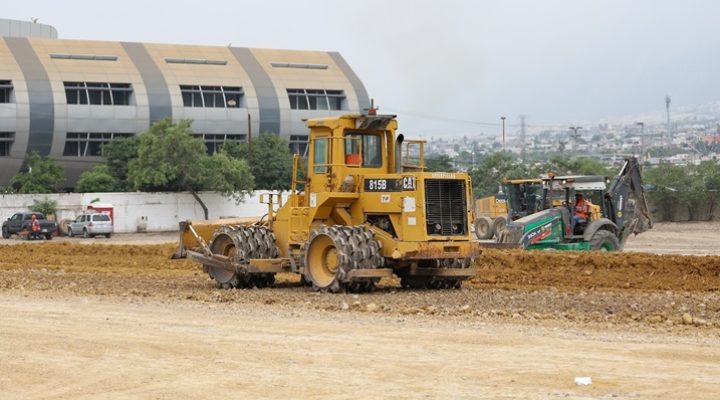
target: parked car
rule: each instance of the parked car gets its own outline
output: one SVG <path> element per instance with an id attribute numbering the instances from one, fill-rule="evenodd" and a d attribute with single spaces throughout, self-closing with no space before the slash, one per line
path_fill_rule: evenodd
<path id="1" fill-rule="evenodd" d="M 103 235 L 110 239 L 113 229 L 113 224 L 110 218 L 107 214 L 95 213 L 89 213 L 78 216 L 73 222 L 68 224 L 68 236 L 72 237 L 76 235 L 81 235 L 86 238 L 98 235 Z"/>
<path id="2" fill-rule="evenodd" d="M 15 214 L 2 223 L 2 237 L 6 239 L 11 237 L 11 235 L 16 234 L 29 240 L 31 236 L 32 215 L 35 215 L 40 225 L 40 235 L 44 236 L 47 240 L 51 240 L 57 227 L 56 223 L 53 221 L 46 220 L 44 213 L 34 212 L 23 212 Z"/>

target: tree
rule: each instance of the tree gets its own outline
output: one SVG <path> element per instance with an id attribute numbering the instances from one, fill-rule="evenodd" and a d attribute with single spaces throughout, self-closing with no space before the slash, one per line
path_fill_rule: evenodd
<path id="1" fill-rule="evenodd" d="M 518 162 L 510 153 L 504 152 L 498 152 L 484 156 L 480 161 L 476 168 L 469 172 L 473 182 L 473 189 L 475 196 L 480 197 L 491 195 L 497 193 L 499 185 L 501 185 L 504 178 L 510 179 L 533 178 L 537 177 L 542 172 L 540 166 L 533 164 Z"/>
<path id="2" fill-rule="evenodd" d="M 700 213 L 704 211 L 706 220 L 712 220 L 718 203 L 720 187 L 720 164 L 716 161 L 704 161 L 697 165 L 689 166 L 690 170 L 689 177 L 691 181 L 689 186 L 689 190 L 686 194 L 686 200 L 691 219 L 701 219 Z"/>
<path id="3" fill-rule="evenodd" d="M 615 175 L 616 172 L 610 170 L 600 162 L 592 158 L 586 157 L 554 156 L 544 167 L 546 172 L 551 171 L 558 175 L 589 175 L 610 176 Z"/>
<path id="4" fill-rule="evenodd" d="M 237 142 L 230 142 L 223 145 L 221 151 L 232 158 L 251 161 L 250 170 L 255 180 L 255 188 L 269 190 L 290 190 L 292 179 L 292 164 L 293 156 L 290 152 L 289 148 L 289 144 L 286 138 L 273 134 L 269 134 L 252 139 L 252 151 L 251 160 L 249 158 L 247 143 Z"/>
<path id="5" fill-rule="evenodd" d="M 133 190 L 152 191 L 166 191 L 203 190 L 202 183 L 205 178 L 205 172 L 202 167 L 207 156 L 205 147 L 202 139 L 193 136 L 189 121 L 184 120 L 174 124 L 168 117 L 154 124 L 147 133 L 139 136 L 138 157 L 129 161 L 128 170 L 128 180 Z"/>
<path id="6" fill-rule="evenodd" d="M 31 212 L 36 212 L 44 214 L 47 219 L 49 215 L 55 215 L 57 208 L 57 201 L 46 198 L 40 200 L 33 200 L 33 204 L 29 207 Z"/>
<path id="7" fill-rule="evenodd" d="M 110 173 L 110 167 L 106 164 L 101 164 L 89 171 L 86 171 L 81 174 L 75 187 L 75 191 L 80 193 L 97 192 L 112 192 L 122 190 L 119 180 Z"/>
<path id="8" fill-rule="evenodd" d="M 126 191 L 131 189 L 131 185 L 128 179 L 128 170 L 130 161 L 138 157 L 139 137 L 133 136 L 131 137 L 115 139 L 109 143 L 103 146 L 103 157 L 105 157 L 109 174 L 117 180 L 116 190 L 121 191 Z"/>
<path id="9" fill-rule="evenodd" d="M 663 219 L 669 221 L 675 221 L 677 210 L 684 204 L 684 200 L 682 193 L 687 190 L 688 175 L 687 167 L 668 164 L 662 164 L 654 168 L 647 170 L 645 173 L 644 181 L 655 189 L 648 194 L 649 200 L 654 204 Z"/>
<path id="10" fill-rule="evenodd" d="M 138 157 L 129 161 L 128 180 L 132 189 L 147 191 L 190 191 L 203 208 L 206 220 L 208 216 L 207 207 L 197 193 L 198 191 L 209 190 L 218 191 L 240 203 L 244 197 L 245 193 L 253 189 L 253 178 L 245 160 L 232 159 L 224 152 L 217 153 L 212 156 L 207 155 L 205 145 L 201 139 L 193 136 L 189 121 L 184 120 L 174 124 L 167 118 L 153 125 L 148 132 L 140 136 L 138 148 Z"/>
<path id="11" fill-rule="evenodd" d="M 46 157 L 41 157 L 37 152 L 33 152 L 27 156 L 25 161 L 28 167 L 28 171 L 19 173 L 14 176 L 10 183 L 10 187 L 17 193 L 51 193 L 60 191 L 65 182 L 64 168 L 54 160 Z"/>
<path id="12" fill-rule="evenodd" d="M 455 170 L 452 160 L 448 155 L 443 154 L 434 157 L 430 157 L 425 160 L 425 170 L 429 172 L 451 172 Z"/>
<path id="13" fill-rule="evenodd" d="M 210 190 L 217 191 L 227 197 L 233 197 L 238 204 L 243 198 L 244 191 L 250 191 L 254 186 L 254 178 L 246 161 L 241 159 L 232 158 L 223 152 L 219 152 L 210 157 L 205 157 L 203 170 L 211 172 L 206 175 L 206 179 L 203 183 L 204 190 Z"/>

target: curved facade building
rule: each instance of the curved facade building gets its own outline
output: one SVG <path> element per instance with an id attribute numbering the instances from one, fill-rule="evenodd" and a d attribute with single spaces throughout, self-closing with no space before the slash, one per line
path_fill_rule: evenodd
<path id="1" fill-rule="evenodd" d="M 101 162 L 102 145 L 116 138 L 144 133 L 153 122 L 169 116 L 174 120 L 191 119 L 194 132 L 203 137 L 210 153 L 227 140 L 247 140 L 249 129 L 252 135 L 279 134 L 289 138 L 293 151 L 303 151 L 307 138 L 307 130 L 301 119 L 361 111 L 369 106 L 369 98 L 362 83 L 339 53 L 333 52 L 254 49 L 233 47 L 156 44 L 55 39 L 55 29 L 46 29 L 34 35 L 30 30 L 34 24 L 23 30 L 5 31 L 0 21 L 0 61 L 0 185 L 6 185 L 20 169 L 26 154 L 35 151 L 60 161 L 65 168 L 69 187 L 73 186 L 80 173 Z"/>

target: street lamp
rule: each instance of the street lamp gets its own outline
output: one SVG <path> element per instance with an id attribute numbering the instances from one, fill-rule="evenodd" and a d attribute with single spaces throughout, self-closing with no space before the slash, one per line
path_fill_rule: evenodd
<path id="1" fill-rule="evenodd" d="M 505 150 L 505 123 L 506 117 L 504 116 L 501 117 L 502 123 L 502 146 L 504 152 Z"/>
<path id="2" fill-rule="evenodd" d="M 575 153 L 577 148 L 577 143 L 579 136 L 578 131 L 583 128 L 580 126 L 571 126 L 568 128 L 574 132 L 571 136 L 573 140 L 573 153 Z"/>
<path id="3" fill-rule="evenodd" d="M 645 148 L 644 129 L 644 122 L 636 122 L 636 125 L 640 126 L 641 130 L 640 147 L 640 159 L 642 162 L 644 155 Z"/>

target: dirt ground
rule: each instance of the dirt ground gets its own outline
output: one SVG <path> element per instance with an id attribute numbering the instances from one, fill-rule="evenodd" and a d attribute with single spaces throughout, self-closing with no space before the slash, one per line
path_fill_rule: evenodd
<path id="1" fill-rule="evenodd" d="M 49 241 L 0 240 L 0 398 L 366 398 L 720 398 L 720 246 L 719 223 L 701 224 L 658 224 L 653 230 L 630 240 L 623 254 L 486 251 L 477 262 L 478 275 L 459 290 L 429 291 L 400 290 L 397 279 L 382 280 L 377 291 L 366 294 L 318 294 L 300 286 L 296 275 L 281 274 L 274 289 L 218 290 L 195 263 L 169 259 L 176 234 L 140 235 L 116 235 L 110 239 L 57 239 Z M 592 386 L 576 386 L 574 377 L 592 378 Z M 710 254 L 705 256 L 683 256 L 678 254 Z"/>

